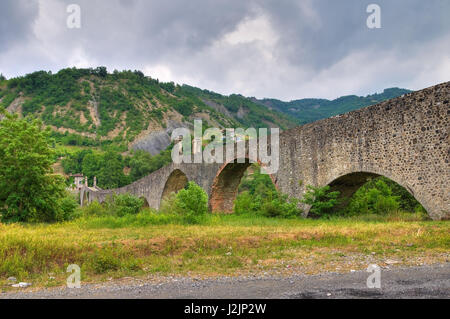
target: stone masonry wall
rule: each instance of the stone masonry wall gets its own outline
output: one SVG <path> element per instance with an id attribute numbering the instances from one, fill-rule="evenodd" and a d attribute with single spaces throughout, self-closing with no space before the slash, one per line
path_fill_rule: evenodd
<path id="1" fill-rule="evenodd" d="M 450 178 L 449 149 L 450 81 L 366 108 L 306 125 L 284 132 L 281 137 L 280 146 L 280 170 L 276 176 L 279 189 L 287 194 L 300 198 L 304 192 L 306 185 L 325 186 L 344 175 L 356 172 L 367 172 L 386 176 L 408 189 L 427 210 L 433 219 L 448 218 L 450 210 L 449 187 Z M 300 187 L 299 180 L 304 181 Z"/>

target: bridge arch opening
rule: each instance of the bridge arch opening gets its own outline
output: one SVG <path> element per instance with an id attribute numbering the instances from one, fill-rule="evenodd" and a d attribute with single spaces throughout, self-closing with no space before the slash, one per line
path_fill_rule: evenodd
<path id="1" fill-rule="evenodd" d="M 254 163 L 251 163 L 247 158 L 244 163 L 233 162 L 226 164 L 224 164 L 215 177 L 211 191 L 209 204 L 211 212 L 229 214 L 233 213 L 234 203 L 237 196 L 243 178 L 246 173 L 252 175 L 252 170 L 260 168 L 255 168 Z M 270 179 L 273 184 L 272 176 Z"/>
<path id="2" fill-rule="evenodd" d="M 369 172 L 353 172 L 340 176 L 329 183 L 330 191 L 337 191 L 340 193 L 338 198 L 339 202 L 332 210 L 333 213 L 345 212 L 354 214 L 358 213 L 363 214 L 387 214 L 394 211 L 401 211 L 409 213 L 420 211 L 428 215 L 426 210 L 415 196 L 412 190 L 383 175 Z"/>
<path id="3" fill-rule="evenodd" d="M 176 168 L 169 176 L 166 182 L 162 193 L 161 200 L 161 201 L 166 199 L 173 193 L 178 193 L 181 189 L 185 188 L 188 183 L 188 180 L 186 176 L 181 170 L 177 169 Z"/>
<path id="4" fill-rule="evenodd" d="M 150 206 L 147 200 L 143 195 L 142 197 L 139 198 L 143 201 L 143 203 L 142 208 L 149 208 Z"/>

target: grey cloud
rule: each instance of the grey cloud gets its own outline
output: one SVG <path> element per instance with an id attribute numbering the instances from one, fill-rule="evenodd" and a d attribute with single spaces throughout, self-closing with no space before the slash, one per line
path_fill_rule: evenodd
<path id="1" fill-rule="evenodd" d="M 38 7 L 37 2 L 33 2 L 25 0 L 16 0 L 14 1 L 0 1 L 0 52 L 1 52 L 21 41 L 26 41 L 30 36 L 32 25 L 38 14 Z"/>
<path id="2" fill-rule="evenodd" d="M 167 71 L 171 80 L 196 85 L 223 93 L 243 93 L 260 97 L 299 98 L 306 96 L 332 97 L 350 93 L 365 94 L 390 86 L 402 86 L 414 89 L 448 79 L 443 75 L 450 66 L 450 48 L 448 42 L 450 31 L 449 19 L 445 16 L 450 10 L 450 2 L 443 0 L 362 1 L 358 0 L 337 1 L 331 0 L 276 1 L 184 0 L 160 1 L 134 0 L 46 0 L 39 13 L 39 0 L 2 0 L 0 4 L 0 71 L 12 76 L 41 69 L 55 70 L 75 64 L 92 66 L 105 65 L 112 69 L 148 69 L 150 73 L 159 68 Z M 268 21 L 270 30 L 260 30 L 261 38 L 275 37 L 267 43 L 258 40 L 242 43 L 226 43 L 224 36 L 234 31 L 246 21 L 252 21 L 260 17 Z M 65 5 L 76 2 L 82 8 L 82 28 L 78 30 L 65 28 Z M 382 8 L 382 29 L 370 30 L 366 27 L 366 6 L 374 1 Z M 48 14 L 45 18 L 38 19 L 40 14 Z"/>

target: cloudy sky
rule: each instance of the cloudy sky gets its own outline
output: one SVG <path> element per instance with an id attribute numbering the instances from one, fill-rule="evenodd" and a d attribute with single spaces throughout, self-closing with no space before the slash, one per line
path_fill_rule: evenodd
<path id="1" fill-rule="evenodd" d="M 271 0 L 263 1 L 241 0 L 20 0 L 0 0 L 0 72 L 9 78 L 39 70 L 57 70 L 67 67 L 86 67 L 107 66 L 109 70 L 138 69 L 152 77 L 181 84 L 185 83 L 225 94 L 240 93 L 249 96 L 279 98 L 285 100 L 309 97 L 333 98 L 348 94 L 366 95 L 394 86 L 412 89 L 419 89 L 450 80 L 450 0 L 345 0 Z M 370 3 L 377 3 L 381 9 L 381 29 L 368 29 L 366 22 L 369 15 L 366 10 Z M 81 9 L 81 28 L 67 28 L 68 4 L 78 4 Z"/>

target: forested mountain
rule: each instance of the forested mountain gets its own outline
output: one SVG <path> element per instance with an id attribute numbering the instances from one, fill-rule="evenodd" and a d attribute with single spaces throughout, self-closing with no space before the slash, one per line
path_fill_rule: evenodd
<path id="1" fill-rule="evenodd" d="M 340 97 L 334 100 L 308 98 L 286 102 L 275 99 L 263 99 L 259 100 L 252 97 L 252 101 L 253 101 L 269 108 L 292 116 L 298 120 L 299 124 L 304 124 L 333 116 L 355 110 L 406 94 L 411 92 L 410 90 L 398 88 L 391 88 L 383 90 L 383 93 L 376 93 L 365 97 L 361 96 L 352 95 Z"/>
<path id="2" fill-rule="evenodd" d="M 98 146 L 108 144 L 120 145 L 123 150 L 128 149 L 132 145 L 140 145 L 138 148 L 159 152 L 168 146 L 168 133 L 173 128 L 182 126 L 191 127 L 194 119 L 199 118 L 204 119 L 205 125 L 217 127 L 277 127 L 284 129 L 343 113 L 399 96 L 411 91 L 397 88 L 387 89 L 382 93 L 361 97 L 353 95 L 341 97 L 335 100 L 315 99 L 305 99 L 286 102 L 274 99 L 257 99 L 235 94 L 228 96 L 186 85 L 177 85 L 172 82 L 164 83 L 146 76 L 141 71 L 115 71 L 109 74 L 104 66 L 93 69 L 80 69 L 72 68 L 64 69 L 55 74 L 43 70 L 21 77 L 6 79 L 0 76 L 0 105 L 9 111 L 39 117 L 52 128 L 58 141 L 71 145 Z M 152 148 L 151 143 L 158 145 Z"/>
<path id="3" fill-rule="evenodd" d="M 181 86 L 173 83 L 163 83 L 146 76 L 140 71 L 127 71 L 108 73 L 104 66 L 94 69 L 64 69 L 55 74 L 50 72 L 40 71 L 21 77 L 10 79 L 0 79 L 0 105 L 9 111 L 39 117 L 54 130 L 61 139 L 79 139 L 84 145 L 112 143 L 125 146 L 153 132 L 160 132 L 175 127 L 192 125 L 194 118 L 203 118 L 205 125 L 217 127 L 279 127 L 283 129 L 295 126 L 297 123 L 278 111 L 273 111 L 240 95 L 225 96 L 185 85 Z"/>

